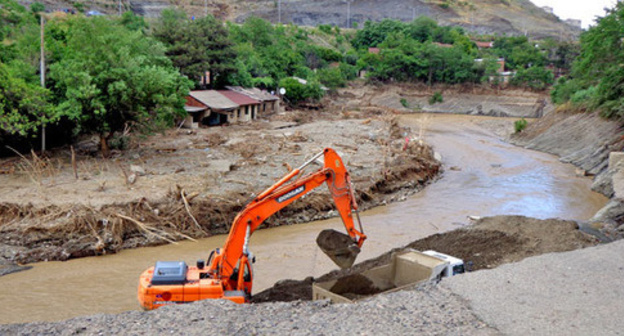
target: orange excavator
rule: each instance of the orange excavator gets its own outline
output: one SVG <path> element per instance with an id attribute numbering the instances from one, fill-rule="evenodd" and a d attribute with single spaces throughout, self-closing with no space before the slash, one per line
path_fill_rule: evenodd
<path id="1" fill-rule="evenodd" d="M 165 305 L 191 302 L 206 299 L 226 299 L 238 303 L 248 302 L 251 297 L 252 289 L 253 271 L 251 265 L 255 260 L 248 248 L 250 235 L 270 216 L 324 183 L 326 183 L 344 224 L 348 235 L 332 230 L 323 230 L 317 238 L 317 245 L 341 268 L 351 267 L 366 237 L 363 232 L 357 209 L 358 209 L 349 175 L 341 158 L 332 148 L 326 148 L 298 168 L 293 170 L 250 202 L 235 218 L 224 246 L 211 252 L 206 263 L 200 259 L 195 266 L 189 266 L 183 261 L 160 261 L 142 273 L 139 280 L 138 295 L 139 302 L 144 309 L 149 310 Z M 300 176 L 303 169 L 322 156 L 324 162 L 323 167 L 314 172 Z M 359 230 L 354 227 L 354 213 L 359 225 Z"/>

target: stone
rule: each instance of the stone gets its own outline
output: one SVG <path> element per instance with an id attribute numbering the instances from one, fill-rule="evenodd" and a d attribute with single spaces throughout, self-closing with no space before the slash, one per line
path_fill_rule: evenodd
<path id="1" fill-rule="evenodd" d="M 138 176 L 142 176 L 146 175 L 146 173 L 143 167 L 136 165 L 131 165 L 130 167 L 130 171 L 134 173 Z"/>

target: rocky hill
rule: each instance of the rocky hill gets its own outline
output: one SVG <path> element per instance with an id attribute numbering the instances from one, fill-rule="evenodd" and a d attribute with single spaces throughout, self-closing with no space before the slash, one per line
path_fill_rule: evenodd
<path id="1" fill-rule="evenodd" d="M 360 0 L 220 0 L 87 0 L 80 2 L 69 0 L 38 0 L 45 4 L 48 10 L 67 9 L 81 7 L 86 11 L 95 10 L 110 14 L 118 13 L 120 5 L 123 10 L 132 9 L 135 13 L 148 17 L 157 17 L 162 9 L 171 6 L 181 7 L 191 15 L 200 16 L 209 13 L 220 18 L 242 23 L 247 17 L 258 16 L 273 22 L 292 23 L 305 26 L 316 26 L 320 24 L 328 24 L 343 27 L 361 25 L 368 20 L 379 21 L 387 18 L 405 21 L 409 21 L 418 16 L 426 16 L 436 19 L 441 25 L 457 25 L 480 34 L 527 35 L 534 38 L 552 37 L 557 39 L 570 40 L 575 39 L 579 36 L 581 29 L 563 22 L 557 17 L 536 6 L 530 0 L 390 0 L 384 1 Z M 21 0 L 22 5 L 29 6 L 32 0 Z"/>

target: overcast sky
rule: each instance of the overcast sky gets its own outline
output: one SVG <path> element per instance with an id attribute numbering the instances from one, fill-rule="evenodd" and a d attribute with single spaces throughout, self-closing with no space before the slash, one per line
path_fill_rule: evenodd
<path id="1" fill-rule="evenodd" d="M 606 7 L 613 8 L 617 0 L 530 0 L 539 7 L 548 6 L 554 8 L 554 14 L 563 20 L 572 18 L 573 19 L 578 19 L 582 20 L 583 28 L 587 28 L 590 24 L 594 26 L 594 20 L 596 16 L 604 16 L 605 13 L 603 9 Z"/>

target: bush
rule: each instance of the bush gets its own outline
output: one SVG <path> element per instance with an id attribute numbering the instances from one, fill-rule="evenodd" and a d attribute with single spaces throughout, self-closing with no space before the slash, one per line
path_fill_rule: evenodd
<path id="1" fill-rule="evenodd" d="M 574 106 L 586 107 L 589 106 L 597 95 L 597 86 L 593 86 L 587 89 L 577 91 L 571 96 L 570 100 Z"/>
<path id="2" fill-rule="evenodd" d="M 443 97 L 441 92 L 437 91 L 431 96 L 429 100 L 429 104 L 432 105 L 436 103 L 442 103 L 443 101 Z"/>
<path id="3" fill-rule="evenodd" d="M 347 82 L 340 68 L 326 68 L 318 71 L 318 76 L 320 79 L 321 83 L 331 89 L 334 89 L 345 86 Z"/>
<path id="4" fill-rule="evenodd" d="M 42 5 L 44 4 L 37 2 L 35 2 L 31 4 L 30 8 L 33 13 L 45 12 L 45 5 Z"/>
<path id="5" fill-rule="evenodd" d="M 323 91 L 320 87 L 320 83 L 312 81 L 308 81 L 307 85 L 302 84 L 297 80 L 291 77 L 282 79 L 278 85 L 286 90 L 285 96 L 290 103 L 293 104 L 308 100 L 316 100 L 320 99 L 323 95 Z"/>
<path id="6" fill-rule="evenodd" d="M 568 80 L 564 77 L 560 77 L 557 81 L 557 84 L 553 88 L 551 92 L 551 98 L 554 104 L 559 104 L 557 105 L 563 104 L 569 101 L 574 93 L 580 89 L 578 82 L 574 80 Z"/>
<path id="7" fill-rule="evenodd" d="M 318 26 L 318 29 L 322 32 L 326 34 L 331 34 L 332 29 L 331 25 L 323 24 L 322 24 Z"/>
<path id="8" fill-rule="evenodd" d="M 522 131 L 527 127 L 528 123 L 523 117 L 522 119 L 515 121 L 514 125 L 515 131 L 516 133 L 520 133 Z"/>
<path id="9" fill-rule="evenodd" d="M 401 105 L 405 108 L 409 108 L 409 103 L 405 98 L 401 98 L 400 101 Z"/>
<path id="10" fill-rule="evenodd" d="M 73 5 L 75 9 L 79 12 L 83 13 L 85 9 L 85 7 L 83 3 L 79 2 L 75 2 Z"/>
<path id="11" fill-rule="evenodd" d="M 344 63 L 339 63 L 339 68 L 342 73 L 343 77 L 347 80 L 352 80 L 356 78 L 358 73 L 357 68 L 356 66 L 351 65 Z"/>
<path id="12" fill-rule="evenodd" d="M 511 84 L 517 86 L 523 86 L 528 87 L 535 90 L 545 90 L 548 86 L 553 84 L 554 80 L 554 76 L 552 72 L 543 67 L 535 66 L 530 68 L 518 70 L 516 74 L 512 80 L 511 79 Z"/>

